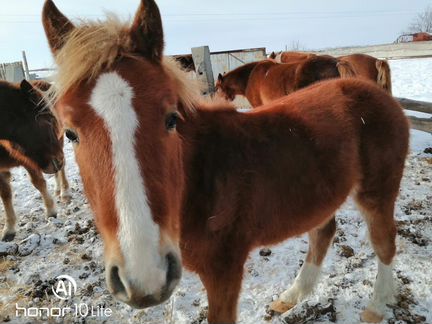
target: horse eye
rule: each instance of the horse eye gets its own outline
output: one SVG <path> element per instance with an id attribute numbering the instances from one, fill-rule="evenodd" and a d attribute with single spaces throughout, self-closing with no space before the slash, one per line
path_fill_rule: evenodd
<path id="1" fill-rule="evenodd" d="M 175 129 L 177 124 L 177 121 L 179 116 L 177 112 L 172 112 L 174 113 L 171 113 L 166 117 L 165 124 L 167 130 L 170 131 Z"/>
<path id="2" fill-rule="evenodd" d="M 65 132 L 65 136 L 72 142 L 75 143 L 79 143 L 79 139 L 77 134 L 73 131 L 69 129 L 68 128 Z"/>

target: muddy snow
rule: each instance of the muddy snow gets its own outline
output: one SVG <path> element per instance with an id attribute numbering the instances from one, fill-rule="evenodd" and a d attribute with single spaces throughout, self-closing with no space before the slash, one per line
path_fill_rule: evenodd
<path id="1" fill-rule="evenodd" d="M 72 146 L 68 143 L 65 148 L 67 161 L 67 172 L 72 190 L 72 202 L 66 205 L 57 199 L 58 217 L 46 219 L 43 203 L 37 191 L 32 186 L 23 168 L 13 169 L 14 207 L 19 218 L 17 236 L 13 242 L 0 243 L 0 322 L 21 323 L 205 323 L 207 303 L 204 288 L 195 274 L 185 272 L 180 285 L 169 301 L 162 305 L 147 310 L 135 310 L 126 305 L 116 302 L 108 293 L 105 282 L 102 243 L 94 225 L 91 211 L 83 192 L 78 170 L 74 160 Z M 268 304 L 292 283 L 306 255 L 307 247 L 307 236 L 294 238 L 265 251 L 253 250 L 245 266 L 243 288 L 239 304 L 239 323 L 337 323 L 350 324 L 359 322 L 359 315 L 370 297 L 376 273 L 376 260 L 368 239 L 366 227 L 353 203 L 349 199 L 337 213 L 337 235 L 325 261 L 320 281 L 314 292 L 308 299 L 286 314 L 275 315 L 268 311 Z M 432 323 L 432 154 L 424 153 L 425 148 L 432 147 L 432 135 L 412 130 L 411 135 L 411 153 L 408 159 L 396 211 L 398 230 L 397 244 L 398 250 L 394 273 L 398 286 L 397 304 L 388 307 L 385 320 L 389 323 Z M 395 96 L 432 101 L 432 59 L 391 61 Z M 77 286 L 76 294 L 71 299 L 63 300 L 55 296 L 52 289 L 58 275 L 68 275 L 75 279 Z M 68 309 L 64 317 L 46 316 L 46 309 Z M 50 192 L 54 192 L 55 180 L 47 175 Z M 4 225 L 3 208 L 1 204 L 0 228 Z M 39 311 L 42 316 L 30 317 L 30 311 Z M 24 307 L 28 312 L 24 317 Z M 78 315 L 73 311 L 78 307 Z"/>

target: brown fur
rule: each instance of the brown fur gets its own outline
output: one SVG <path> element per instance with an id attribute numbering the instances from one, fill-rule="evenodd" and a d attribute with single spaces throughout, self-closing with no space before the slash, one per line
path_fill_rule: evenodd
<path id="1" fill-rule="evenodd" d="M 397 195 L 407 149 L 408 127 L 400 106 L 378 89 L 360 81 L 346 79 L 320 83 L 245 114 L 223 109 L 219 111 L 197 111 L 196 116 L 180 127 L 179 131 L 185 139 L 186 194 L 182 219 L 182 248 L 185 265 L 200 274 L 209 295 L 209 323 L 234 323 L 236 315 L 235 307 L 239 291 L 243 264 L 250 250 L 257 246 L 277 243 L 284 239 L 310 231 L 331 219 L 336 210 L 353 190 L 357 188 L 356 196 L 361 206 L 374 214 L 373 219 L 366 217 L 373 237 L 379 238 L 377 250 L 383 262 L 388 263 L 394 252 L 394 225 L 392 209 Z M 323 250 L 309 256 L 320 263 L 328 245 L 321 239 L 319 243 L 310 242 L 312 251 L 315 245 Z M 335 232 L 331 228 L 329 238 Z"/>
<path id="2" fill-rule="evenodd" d="M 337 66 L 337 68 L 339 72 L 341 78 L 355 77 L 356 75 L 356 74 L 352 66 L 349 62 L 343 61 L 338 61 Z"/>
<path id="3" fill-rule="evenodd" d="M 99 71 L 116 70 L 140 95 L 134 99 L 140 128 L 135 140 L 139 160 L 155 222 L 173 238 L 179 241 L 185 266 L 198 273 L 206 289 L 209 303 L 208 323 L 236 323 L 237 303 L 241 287 L 244 263 L 251 249 L 261 245 L 273 244 L 308 231 L 312 242 L 307 260 L 320 264 L 334 232 L 334 213 L 352 192 L 365 212 L 374 247 L 381 261 L 388 265 L 394 255 L 395 239 L 393 212 L 408 148 L 408 123 L 400 106 L 387 94 L 370 83 L 350 78 L 318 83 L 247 113 L 239 113 L 226 104 L 210 108 L 192 100 L 190 108 L 182 99 L 184 80 L 172 67 L 165 69 L 158 60 L 150 60 L 148 54 L 141 57 L 124 56 Z M 88 106 L 88 99 L 95 82 L 73 85 L 60 99 L 57 109 L 65 124 L 79 131 L 81 140 L 76 152 L 83 183 L 105 243 L 106 253 L 119 253 L 106 246 L 116 244 L 117 220 L 112 198 L 114 194 L 110 141 L 102 122 Z M 167 135 L 162 125 L 167 112 L 174 108 L 186 114 L 178 123 L 177 131 Z"/>
<path id="4" fill-rule="evenodd" d="M 279 63 L 292 63 L 315 57 L 316 55 L 312 53 L 302 52 L 289 51 L 287 52 L 280 52 L 279 54 L 275 55 L 274 59 Z"/>
<path id="5" fill-rule="evenodd" d="M 373 57 L 369 55 L 363 54 L 353 54 L 351 55 L 344 56 L 337 58 L 342 62 L 348 62 L 352 66 L 357 77 L 363 78 L 375 82 L 382 88 L 390 94 L 392 94 L 391 73 L 389 63 L 385 60 L 380 60 Z"/>
<path id="6" fill-rule="evenodd" d="M 339 62 L 338 65 L 341 77 L 360 77 L 377 83 L 378 85 L 392 95 L 391 70 L 387 61 L 378 59 L 366 54 L 352 54 L 350 55 L 342 56 L 337 58 Z M 316 56 L 317 55 L 312 53 L 292 52 L 280 52 L 275 58 L 276 62 L 287 63 L 291 63 L 297 59 L 301 59 L 308 55 Z"/>
<path id="7" fill-rule="evenodd" d="M 258 62 L 249 63 L 231 71 L 224 75 L 219 75 L 216 85 L 216 90 L 228 100 L 233 100 L 236 95 L 244 95 L 249 101 L 252 106 L 256 107 L 310 85 L 320 80 L 332 78 L 336 78 L 341 76 L 340 67 L 337 60 L 329 56 L 309 56 L 292 63 L 282 64 L 269 60 Z"/>

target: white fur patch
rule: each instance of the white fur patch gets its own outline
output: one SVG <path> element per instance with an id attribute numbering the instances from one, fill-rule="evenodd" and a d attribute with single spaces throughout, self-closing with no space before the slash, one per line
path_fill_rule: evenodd
<path id="1" fill-rule="evenodd" d="M 280 295 L 280 300 L 288 304 L 294 305 L 298 303 L 305 297 L 312 292 L 319 278 L 321 267 L 308 262 L 305 262 L 301 268 L 292 286 L 287 290 Z"/>
<path id="2" fill-rule="evenodd" d="M 104 73 L 98 78 L 89 103 L 104 122 L 106 127 L 109 132 L 112 144 L 112 158 L 115 176 L 115 203 L 119 219 L 119 226 L 118 237 L 125 262 L 125 269 L 119 269 L 120 278 L 133 283 L 135 287 L 139 287 L 143 293 L 152 294 L 157 292 L 164 286 L 166 278 L 165 261 L 159 254 L 160 231 L 158 225 L 153 221 L 145 190 L 144 181 L 140 171 L 135 149 L 135 137 L 139 124 L 136 113 L 132 105 L 134 95 L 132 87 L 116 72 Z M 126 286 L 128 282 L 123 282 Z"/>
<path id="3" fill-rule="evenodd" d="M 374 286 L 374 290 L 372 298 L 368 305 L 368 309 L 369 309 L 378 314 L 382 315 L 385 311 L 386 304 L 394 303 L 395 299 L 394 295 L 395 291 L 393 276 L 393 268 L 392 264 L 388 265 L 383 264 L 381 261 L 378 261 L 378 272 L 376 280 Z"/>

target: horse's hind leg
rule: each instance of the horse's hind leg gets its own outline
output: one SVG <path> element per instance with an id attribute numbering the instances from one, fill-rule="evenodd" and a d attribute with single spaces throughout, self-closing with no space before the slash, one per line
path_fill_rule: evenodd
<path id="1" fill-rule="evenodd" d="M 69 203 L 72 197 L 69 188 L 69 184 L 66 176 L 65 169 L 65 165 L 63 165 L 62 169 L 58 172 L 55 174 L 56 184 L 56 192 L 55 192 L 57 196 L 60 196 L 61 200 L 66 203 Z"/>
<path id="2" fill-rule="evenodd" d="M 305 297 L 312 292 L 318 280 L 320 272 L 321 266 L 329 246 L 334 236 L 336 229 L 336 225 L 335 218 L 333 217 L 326 224 L 309 232 L 309 248 L 305 263 L 302 266 L 293 284 L 289 289 L 282 293 L 279 299 L 270 305 L 271 309 L 279 313 L 283 313 L 292 308 Z"/>
<path id="3" fill-rule="evenodd" d="M 368 192 L 358 192 L 356 199 L 367 223 L 371 241 L 375 252 L 378 257 L 378 272 L 374 286 L 373 295 L 365 311 L 361 314 L 361 319 L 366 322 L 377 323 L 382 321 L 386 305 L 394 302 L 394 281 L 392 271 L 392 262 L 396 252 L 395 238 L 396 236 L 396 228 L 393 216 L 394 211 L 395 195 L 390 195 L 385 198 L 378 198 L 372 197 Z"/>
<path id="4" fill-rule="evenodd" d="M 48 191 L 47 188 L 46 182 L 41 172 L 40 171 L 36 171 L 29 168 L 25 168 L 28 172 L 31 179 L 31 181 L 35 188 L 40 192 L 44 202 L 46 209 L 46 210 L 47 217 L 56 217 L 57 214 L 54 201 Z"/>
<path id="5" fill-rule="evenodd" d="M 5 208 L 6 220 L 4 228 L 2 232 L 1 239 L 3 241 L 10 241 L 14 239 L 16 231 L 16 215 L 13 208 L 12 199 L 12 193 L 10 184 L 10 180 L 11 176 L 10 172 L 0 172 L 0 195 L 2 199 Z"/>

